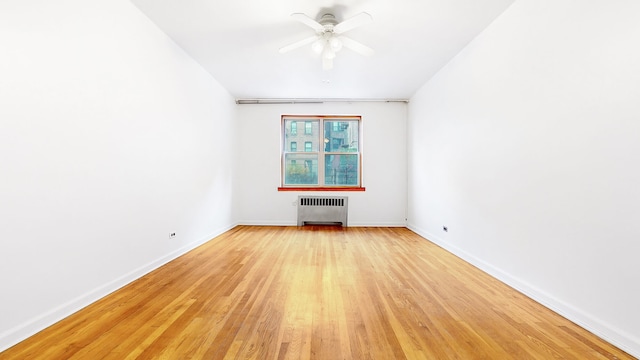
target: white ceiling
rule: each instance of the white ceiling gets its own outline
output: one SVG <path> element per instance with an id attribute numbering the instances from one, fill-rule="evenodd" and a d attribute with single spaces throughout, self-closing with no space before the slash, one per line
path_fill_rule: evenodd
<path id="1" fill-rule="evenodd" d="M 407 99 L 509 6 L 515 0 L 234 0 L 132 0 L 152 21 L 198 62 L 237 99 L 272 98 L 300 99 L 311 98 L 338 99 Z M 323 71 L 320 57 L 312 51 L 310 45 L 284 54 L 277 51 L 281 47 L 313 35 L 314 30 L 290 18 L 291 13 L 302 12 L 315 19 L 326 13 L 333 13 L 339 22 L 364 11 L 373 16 L 373 23 L 348 31 L 345 35 L 374 49 L 376 53 L 370 57 L 365 57 L 345 48 L 338 53 L 332 70 Z"/>

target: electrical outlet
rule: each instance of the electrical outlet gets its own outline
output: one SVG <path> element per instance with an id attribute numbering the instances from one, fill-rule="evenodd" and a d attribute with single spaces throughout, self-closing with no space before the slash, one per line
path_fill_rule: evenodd
<path id="1" fill-rule="evenodd" d="M 169 236 L 170 240 L 171 239 L 176 237 L 176 233 L 175 232 L 171 232 Z"/>
<path id="2" fill-rule="evenodd" d="M 447 226 L 443 226 L 442 228 L 444 232 L 448 232 L 448 227 Z"/>

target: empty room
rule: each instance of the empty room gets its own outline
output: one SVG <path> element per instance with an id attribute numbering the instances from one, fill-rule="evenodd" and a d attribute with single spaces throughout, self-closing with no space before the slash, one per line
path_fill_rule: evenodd
<path id="1" fill-rule="evenodd" d="M 0 359 L 637 359 L 640 355 L 640 56 L 640 2 L 628 0 L 437 0 L 235 1 L 191 0 L 2 0 L 0 8 Z"/>

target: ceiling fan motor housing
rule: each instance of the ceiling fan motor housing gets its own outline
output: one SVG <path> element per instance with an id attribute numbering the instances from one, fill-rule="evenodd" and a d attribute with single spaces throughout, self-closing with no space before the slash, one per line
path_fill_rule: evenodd
<path id="1" fill-rule="evenodd" d="M 334 26 L 338 24 L 338 22 L 333 14 L 324 14 L 321 18 L 319 22 L 321 24 L 325 27 L 325 30 L 329 29 L 332 30 Z"/>

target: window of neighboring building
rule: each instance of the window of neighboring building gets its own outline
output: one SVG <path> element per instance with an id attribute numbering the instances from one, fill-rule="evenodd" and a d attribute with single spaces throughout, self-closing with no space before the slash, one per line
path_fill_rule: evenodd
<path id="1" fill-rule="evenodd" d="M 292 121 L 290 124 L 290 131 L 291 135 L 297 135 L 297 123 L 296 121 Z"/>
<path id="2" fill-rule="evenodd" d="M 361 176 L 362 172 L 360 140 L 361 136 L 361 116 L 282 116 L 283 145 L 282 143 L 282 189 L 291 188 L 346 188 L 363 189 Z M 304 121 L 304 133 L 293 132 L 294 124 L 300 121 Z M 304 142 L 304 149 L 298 149 L 297 142 Z"/>

